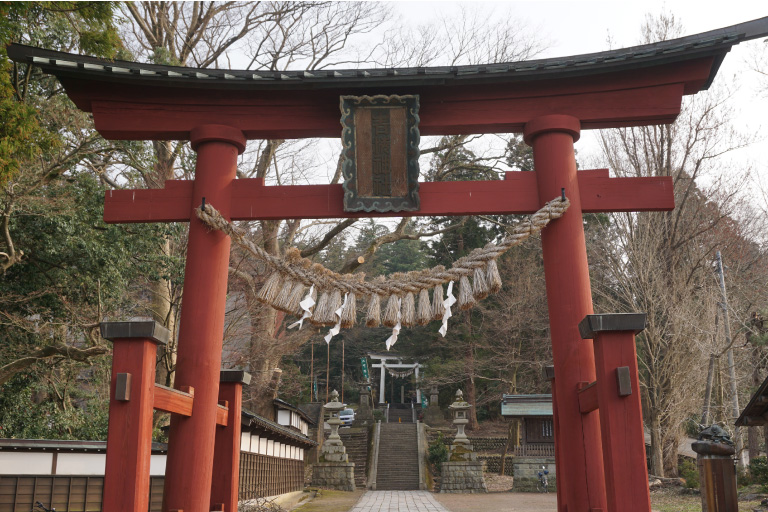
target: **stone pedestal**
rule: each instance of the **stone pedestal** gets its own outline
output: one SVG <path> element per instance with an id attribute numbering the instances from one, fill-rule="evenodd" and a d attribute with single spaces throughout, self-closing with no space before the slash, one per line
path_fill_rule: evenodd
<path id="1" fill-rule="evenodd" d="M 355 491 L 354 470 L 356 464 L 349 462 L 326 462 L 313 465 L 312 484 L 310 485 L 324 488 L 328 488 L 345 491 Z"/>
<path id="2" fill-rule="evenodd" d="M 442 477 L 440 489 L 440 493 L 484 493 L 488 491 L 484 480 L 483 473 L 484 463 L 481 461 L 471 461 L 444 462 L 442 465 Z"/>

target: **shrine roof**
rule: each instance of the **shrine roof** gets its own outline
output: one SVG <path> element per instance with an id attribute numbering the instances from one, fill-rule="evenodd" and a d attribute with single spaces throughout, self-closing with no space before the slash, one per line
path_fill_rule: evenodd
<path id="1" fill-rule="evenodd" d="M 514 395 L 504 394 L 501 406 L 501 416 L 521 417 L 536 416 L 552 416 L 553 412 L 552 405 L 552 394 Z"/>
<path id="2" fill-rule="evenodd" d="M 280 71 L 204 69 L 122 61 L 113 61 L 15 44 L 8 46 L 8 55 L 16 62 L 33 64 L 60 78 L 75 78 L 169 87 L 188 87 L 214 89 L 292 90 L 349 87 L 360 88 L 414 86 L 487 84 L 564 78 L 638 69 L 713 56 L 714 62 L 709 76 L 699 89 L 708 88 L 727 52 L 738 43 L 768 35 L 768 17 L 667 41 L 590 54 L 515 62 L 458 66 Z"/>
<path id="3" fill-rule="evenodd" d="M 249 427 L 258 428 L 273 435 L 280 436 L 306 446 L 315 446 L 318 444 L 306 436 L 297 431 L 274 422 L 245 409 L 242 409 L 242 415 L 243 425 Z"/>
<path id="4" fill-rule="evenodd" d="M 753 395 L 735 423 L 736 426 L 755 426 L 768 425 L 768 379 L 767 377 Z"/>

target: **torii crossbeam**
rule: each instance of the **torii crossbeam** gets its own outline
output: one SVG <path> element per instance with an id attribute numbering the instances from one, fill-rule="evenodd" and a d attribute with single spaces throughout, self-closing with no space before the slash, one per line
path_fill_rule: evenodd
<path id="1" fill-rule="evenodd" d="M 572 204 L 566 214 L 543 229 L 542 240 L 554 362 L 555 426 L 559 512 L 650 511 L 636 370 L 624 372 L 635 391 L 630 423 L 603 422 L 631 442 L 628 449 L 610 444 L 619 438 L 601 433 L 599 403 L 613 403 L 626 395 L 610 396 L 597 377 L 592 339 L 582 339 L 577 325 L 593 313 L 582 212 L 669 210 L 674 207 L 671 178 L 609 178 L 605 170 L 577 172 L 573 145 L 582 130 L 670 123 L 679 115 L 682 96 L 706 89 L 715 77 L 719 64 L 734 44 L 768 34 L 768 18 L 661 43 L 574 57 L 489 65 L 430 68 L 265 72 L 195 69 L 126 62 L 116 62 L 14 45 L 7 52 L 15 61 L 36 65 L 58 77 L 77 106 L 93 114 L 96 129 L 106 138 L 133 140 L 190 140 L 198 155 L 194 182 L 171 181 L 161 190 L 110 191 L 104 204 L 107 222 L 190 222 L 184 300 L 179 337 L 176 386 L 195 388 L 191 416 L 172 416 L 163 511 L 210 512 L 221 356 L 230 241 L 222 232 L 209 232 L 192 213 L 204 198 L 230 220 L 376 216 L 343 212 L 341 185 L 266 186 L 259 180 L 236 180 L 237 157 L 248 139 L 337 137 L 340 132 L 338 104 L 340 95 L 419 94 L 421 135 L 522 132 L 534 151 L 535 173 L 508 173 L 503 181 L 420 184 L 421 209 L 407 215 L 448 215 L 530 213 L 565 190 Z M 132 456 L 130 448 L 109 440 L 107 458 Z M 630 471 L 615 472 L 625 449 Z M 120 503 L 120 495 L 105 496 L 105 502 Z M 148 483 L 148 461 L 145 475 L 134 480 Z M 588 338 L 601 329 L 585 329 Z M 148 450 L 148 443 L 134 449 Z"/>

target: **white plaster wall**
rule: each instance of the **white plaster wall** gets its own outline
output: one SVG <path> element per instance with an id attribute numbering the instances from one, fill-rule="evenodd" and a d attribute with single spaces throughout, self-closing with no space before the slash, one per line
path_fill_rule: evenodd
<path id="1" fill-rule="evenodd" d="M 11 475 L 25 474 L 34 475 L 51 475 L 53 453 L 36 453 L 10 452 L 2 451 L 0 454 L 0 474 Z"/>
<path id="2" fill-rule="evenodd" d="M 251 436 L 249 432 L 241 432 L 241 451 L 245 451 L 250 452 L 251 450 Z"/>
<path id="3" fill-rule="evenodd" d="M 63 475 L 104 475 L 106 458 L 106 454 L 80 453 L 59 453 L 57 461 L 57 468 L 56 473 Z"/>
<path id="4" fill-rule="evenodd" d="M 167 459 L 165 454 L 151 455 L 150 462 L 150 476 L 164 476 L 166 468 L 166 461 Z"/>
<path id="5" fill-rule="evenodd" d="M 286 425 L 286 426 L 291 424 L 291 411 L 285 410 L 277 410 L 277 423 L 281 425 Z"/>

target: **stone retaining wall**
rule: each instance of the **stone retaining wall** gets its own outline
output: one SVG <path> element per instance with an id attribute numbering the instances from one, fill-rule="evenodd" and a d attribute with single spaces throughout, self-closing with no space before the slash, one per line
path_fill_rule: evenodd
<path id="1" fill-rule="evenodd" d="M 462 462 L 446 462 L 442 463 L 442 476 L 440 488 L 440 493 L 486 493 L 487 489 L 483 475 L 484 462 L 480 461 L 464 461 Z"/>
<path id="2" fill-rule="evenodd" d="M 518 457 L 513 458 L 512 462 L 514 479 L 513 484 L 513 491 L 518 492 L 537 492 L 537 486 L 539 478 L 538 473 L 544 465 L 549 472 L 548 477 L 548 486 L 549 492 L 556 492 L 555 461 L 553 457 Z"/>
<path id="3" fill-rule="evenodd" d="M 498 474 L 501 466 L 501 455 L 486 455 L 478 454 L 476 459 L 485 462 L 485 471 L 489 473 Z M 511 455 L 506 456 L 505 469 L 505 475 L 510 476 L 514 476 L 513 462 L 515 457 Z"/>
<path id="4" fill-rule="evenodd" d="M 329 462 L 327 463 L 319 463 L 313 465 L 312 482 L 311 486 L 347 491 L 355 491 L 355 486 L 354 473 L 355 463 L 349 463 Z"/>
<path id="5" fill-rule="evenodd" d="M 469 442 L 473 445 L 476 452 L 494 452 L 501 453 L 507 441 L 507 437 L 482 437 L 468 436 Z M 443 430 L 443 442 L 448 446 L 452 445 L 455 434 L 455 429 L 448 431 Z M 428 442 L 431 443 L 437 439 L 438 433 L 438 429 L 427 429 Z"/>

